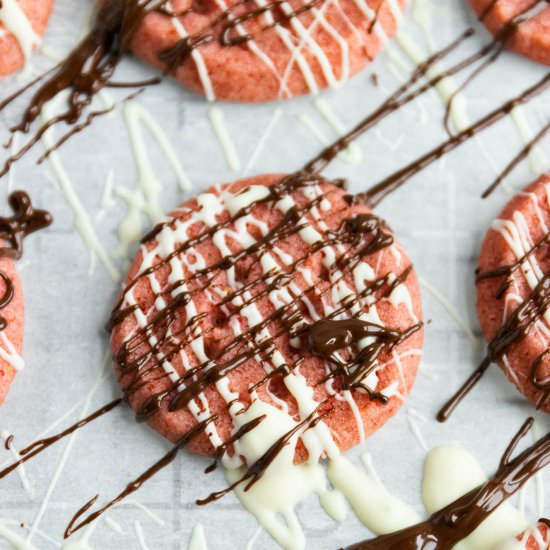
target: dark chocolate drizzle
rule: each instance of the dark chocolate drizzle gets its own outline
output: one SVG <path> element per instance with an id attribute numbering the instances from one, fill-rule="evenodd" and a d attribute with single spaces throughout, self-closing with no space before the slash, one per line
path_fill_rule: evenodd
<path id="1" fill-rule="evenodd" d="M 409 266 L 394 282 L 385 277 L 373 282 L 360 296 L 345 304 L 326 319 L 304 327 L 304 314 L 293 304 L 279 309 L 261 324 L 236 338 L 234 342 L 207 362 L 190 370 L 167 390 L 152 396 L 143 403 L 136 414 L 139 420 L 147 420 L 159 410 L 165 400 L 169 400 L 168 409 L 174 411 L 185 406 L 208 386 L 239 367 L 254 354 L 270 355 L 279 336 L 286 333 L 304 338 L 311 352 L 326 358 L 335 367 L 330 376 L 338 377 L 346 388 L 358 388 L 383 347 L 393 348 L 421 327 L 415 325 L 403 331 L 391 330 L 355 319 L 344 322 L 333 319 L 362 298 L 374 295 L 378 300 L 387 295 L 412 271 Z M 108 0 L 101 6 L 93 29 L 66 60 L 0 104 L 0 111 L 28 88 L 41 83 L 20 123 L 11 131 L 28 133 L 47 102 L 63 90 L 70 90 L 66 111 L 41 126 L 27 144 L 7 161 L 0 174 L 6 173 L 12 163 L 22 157 L 51 127 L 63 122 L 74 126 L 44 153 L 42 159 L 106 111 L 92 111 L 85 115 L 98 91 L 105 87 L 142 86 L 157 83 L 158 79 L 137 83 L 116 83 L 112 77 L 136 30 L 146 16 L 154 11 L 169 17 L 185 17 L 187 12 L 174 14 L 166 6 L 166 0 Z M 312 200 L 307 206 L 291 209 L 280 223 L 254 245 L 194 274 L 185 281 L 198 284 L 199 288 L 179 295 L 142 330 L 123 345 L 117 354 L 116 361 L 123 375 L 131 374 L 133 378 L 124 388 L 126 398 L 149 381 L 161 379 L 167 375 L 157 372 L 160 366 L 159 353 L 168 361 L 189 342 L 189 335 L 199 329 L 202 313 L 186 321 L 185 327 L 177 334 L 170 332 L 176 317 L 196 292 L 214 281 L 219 271 L 233 268 L 250 253 L 259 255 L 273 247 L 275 241 L 300 231 L 299 219 L 318 203 Z M 410 91 L 432 66 L 455 50 L 473 31 L 469 30 L 447 47 L 432 56 L 417 68 L 410 79 L 378 109 L 342 138 L 306 165 L 303 171 L 292 175 L 271 187 L 269 196 L 259 202 L 275 201 L 295 189 L 324 181 L 318 174 L 342 149 L 385 117 L 430 89 L 444 78 L 457 73 L 481 59 L 489 58 L 467 79 L 467 83 L 500 54 L 503 43 L 526 18 L 516 18 L 496 41 L 427 82 Z M 375 187 L 361 197 L 375 204 L 414 174 L 507 114 L 513 106 L 529 100 L 548 87 L 549 75 L 521 95 Z M 199 33 L 181 40 L 161 55 L 168 72 L 173 72 L 198 47 L 208 44 L 214 37 L 208 32 L 221 25 L 220 42 L 227 46 L 239 46 L 250 40 L 252 35 L 235 35 L 236 26 L 281 5 L 278 0 L 249 12 L 233 13 L 247 0 L 241 0 Z M 337 269 L 351 269 L 366 256 L 391 245 L 391 235 L 385 232 L 381 220 L 369 214 L 350 220 L 318 247 L 312 246 L 309 255 L 329 244 L 351 244 L 355 253 L 344 253 L 336 262 Z M 215 417 L 211 417 L 197 425 L 182 437 L 172 450 L 133 482 L 111 502 L 82 520 L 82 516 L 96 503 L 97 495 L 78 511 L 66 529 L 66 537 L 93 521 L 109 508 L 126 497 L 173 460 L 179 450 L 200 434 Z M 312 414 L 274 444 L 261 459 L 249 467 L 238 484 L 246 482 L 249 489 L 298 430 L 310 427 L 331 411 L 323 401 Z M 183 244 L 171 255 L 129 282 L 123 294 L 144 277 L 167 264 L 172 257 L 211 237 L 214 232 L 232 223 L 251 209 L 251 205 L 226 222 L 221 223 Z M 253 289 L 260 281 L 268 285 L 255 298 L 262 296 L 287 281 L 307 256 L 297 260 L 286 273 L 265 277 L 248 285 L 246 290 Z M 490 351 L 494 357 L 528 327 L 524 323 L 531 311 L 523 311 L 517 318 L 518 326 L 501 335 Z M 365 336 L 375 340 L 350 362 L 343 363 L 335 354 Z M 220 459 L 236 440 L 261 422 L 261 418 L 248 423 L 218 450 L 216 460 Z M 282 329 L 262 344 L 255 344 L 256 333 L 275 321 L 282 323 Z M 137 309 L 133 306 L 121 309 L 121 301 L 114 309 L 109 325 L 109 330 L 123 321 Z M 23 462 L 60 439 L 55 436 L 35 443 L 24 450 Z M 280 13 L 275 24 L 283 23 L 318 4 L 315 0 L 289 14 Z M 82 421 L 90 421 L 118 405 L 119 399 Z M 538 368 L 535 364 L 532 379 L 547 391 L 546 382 L 538 379 Z M 210 502 L 233 490 L 233 486 L 200 502 Z M 280 367 L 275 375 L 286 375 L 297 364 Z M 159 343 L 151 348 L 144 342 L 154 333 Z M 152 238 L 171 221 L 157 226 L 146 238 Z M 160 294 L 167 299 L 181 282 Z M 59 434 L 63 437 L 84 424 L 80 423 Z M 296 301 L 317 288 L 312 287 L 295 297 Z M 226 303 L 245 292 L 241 289 L 226 299 Z M 19 462 L 0 473 L 1 478 L 14 469 Z M 224 351 L 235 354 L 224 361 Z M 258 384 L 268 383 L 271 374 Z"/>
<path id="2" fill-rule="evenodd" d="M 285 4 L 285 0 L 273 0 L 262 6 L 249 9 L 243 8 L 250 0 L 239 0 L 216 17 L 207 25 L 194 34 L 179 39 L 173 46 L 161 52 L 160 60 L 166 64 L 166 73 L 171 74 L 176 72 L 178 68 L 187 61 L 195 49 L 217 40 L 219 44 L 226 47 L 241 46 L 252 40 L 260 34 L 270 30 L 279 25 L 284 25 L 288 23 L 294 18 L 313 9 L 325 0 L 313 0 L 303 4 L 288 13 L 280 8 Z M 267 13 L 272 14 L 273 22 L 262 26 L 253 33 L 241 34 L 235 34 L 236 29 L 244 23 L 256 19 Z M 183 17 L 194 10 L 190 9 L 180 17 Z"/>
<path id="3" fill-rule="evenodd" d="M 9 195 L 9 203 L 14 215 L 7 217 L 0 217 L 0 240 L 4 240 L 4 246 L 0 247 L 0 258 L 3 257 L 14 259 L 19 259 L 23 253 L 23 239 L 30 234 L 49 226 L 53 222 L 53 218 L 47 211 L 34 208 L 28 194 L 23 191 L 15 191 Z"/>
<path id="4" fill-rule="evenodd" d="M 483 117 L 477 122 L 453 136 L 443 143 L 370 188 L 363 196 L 371 206 L 376 206 L 388 195 L 399 188 L 410 178 L 446 154 L 452 151 L 483 130 L 489 127 L 509 114 L 513 108 L 527 102 L 540 94 L 550 87 L 550 72 L 539 81 L 527 89 L 523 93 L 507 102 Z"/>
<path id="5" fill-rule="evenodd" d="M 12 137 L 17 132 L 29 134 L 34 124 L 43 112 L 46 104 L 64 91 L 68 92 L 65 110 L 40 125 L 23 146 L 6 160 L 0 171 L 0 177 L 8 172 L 12 164 L 28 153 L 50 128 L 64 123 L 71 126 L 39 159 L 39 164 L 69 139 L 90 125 L 96 118 L 112 111 L 113 107 L 91 110 L 94 97 L 104 88 L 138 88 L 158 84 L 162 79 L 157 77 L 137 82 L 118 82 L 114 80 L 114 73 L 124 55 L 129 52 L 134 34 L 148 15 L 155 13 L 168 17 L 185 18 L 194 8 L 175 13 L 167 8 L 168 0 L 106 0 L 101 2 L 92 28 L 66 59 L 0 102 L 0 112 L 26 91 L 38 87 L 22 116 L 20 123 L 10 129 Z M 235 4 L 223 11 L 197 33 L 181 39 L 160 54 L 160 61 L 166 65 L 165 74 L 174 73 L 180 65 L 188 59 L 194 50 L 211 42 L 217 37 L 220 44 L 227 47 L 240 46 L 253 38 L 253 34 L 235 35 L 234 31 L 242 23 L 255 19 L 269 11 L 275 18 L 274 22 L 260 28 L 259 32 L 264 32 L 278 25 L 284 25 L 294 18 L 312 9 L 325 0 L 313 0 L 288 13 L 279 9 L 284 0 L 275 0 L 264 6 L 239 12 L 250 0 L 238 0 Z"/>
<path id="6" fill-rule="evenodd" d="M 488 197 L 512 172 L 523 160 L 525 160 L 532 150 L 550 131 L 550 122 L 548 122 L 522 149 L 509 163 L 505 168 L 495 179 L 482 194 L 482 198 Z"/>
<path id="7" fill-rule="evenodd" d="M 540 397 L 537 402 L 536 407 L 538 410 L 547 401 L 550 396 L 550 377 L 547 376 L 543 378 L 539 379 L 539 372 L 546 361 L 549 358 L 550 350 L 547 349 L 540 354 L 533 363 L 530 372 L 529 379 L 534 386 L 542 392 Z"/>
<path id="8" fill-rule="evenodd" d="M 14 294 L 14 286 L 12 281 L 4 271 L 0 271 L 0 277 L 4 283 L 5 287 L 4 293 L 0 299 L 0 312 L 6 308 L 11 302 L 13 298 Z M 8 323 L 7 319 L 0 314 L 0 331 L 2 331 L 6 328 Z"/>
<path id="9" fill-rule="evenodd" d="M 84 514 L 93 506 L 99 497 L 99 495 L 95 496 L 76 512 L 66 529 L 63 537 L 66 539 L 79 530 L 93 522 L 106 511 L 131 494 L 135 492 L 147 481 L 161 470 L 170 464 L 175 458 L 178 452 L 203 431 L 215 418 L 215 415 L 199 423 L 184 435 L 174 446 L 171 450 L 127 486 L 119 495 L 98 510 L 81 519 Z"/>
<path id="10" fill-rule="evenodd" d="M 37 89 L 24 112 L 20 123 L 10 129 L 13 136 L 17 131 L 27 134 L 43 112 L 45 104 L 64 91 L 69 92 L 66 102 L 66 110 L 40 125 L 28 141 L 13 155 L 8 158 L 0 172 L 0 177 L 8 172 L 11 165 L 25 155 L 42 137 L 48 129 L 63 123 L 72 126 L 45 154 L 43 159 L 73 135 L 88 126 L 97 117 L 111 111 L 107 109 L 86 112 L 91 106 L 94 98 L 104 87 L 139 87 L 160 82 L 158 78 L 145 82 L 129 83 L 117 83 L 112 80 L 115 71 L 124 54 L 129 51 L 131 41 L 134 33 L 146 16 L 166 4 L 167 0 L 106 0 L 100 4 L 92 29 L 73 50 L 66 59 L 13 94 L 0 102 L 0 112 L 28 89 L 38 85 Z"/>
<path id="11" fill-rule="evenodd" d="M 452 133 L 450 126 L 450 117 L 453 104 L 456 96 L 461 92 L 478 76 L 490 65 L 496 61 L 500 56 L 521 25 L 537 16 L 548 7 L 548 0 L 533 0 L 531 4 L 510 20 L 496 33 L 494 40 L 490 43 L 484 56 L 487 57 L 466 79 L 452 95 L 447 104 L 444 122 L 447 132 L 451 137 Z M 482 21 L 487 17 L 497 2 L 493 1 L 482 13 L 480 19 Z"/>
<path id="12" fill-rule="evenodd" d="M 429 57 L 414 70 L 410 78 L 379 107 L 341 138 L 326 148 L 318 155 L 304 166 L 303 170 L 309 173 L 320 173 L 340 152 L 348 147 L 350 143 L 369 130 L 386 117 L 434 87 L 445 78 L 457 74 L 481 60 L 485 60 L 479 67 L 475 68 L 458 91 L 470 83 L 489 65 L 496 60 L 517 29 L 524 23 L 539 14 L 541 10 L 548 6 L 547 0 L 534 0 L 533 4 L 516 16 L 503 27 L 491 42 L 475 53 L 456 63 L 446 70 L 413 89 L 414 85 L 425 76 L 433 66 L 454 51 L 468 38 L 474 34 L 473 29 L 469 29 L 446 47 Z M 448 123 L 450 112 L 455 93 L 447 105 L 445 122 L 450 138 L 439 146 L 359 195 L 359 199 L 375 206 L 388 195 L 396 190 L 410 178 L 437 160 L 509 114 L 514 107 L 529 101 L 546 90 L 550 84 L 550 73 L 537 83 L 469 127 L 453 136 Z M 525 158 L 530 151 L 550 130 L 544 127 L 521 151 L 499 177 L 497 185 Z"/>
<path id="13" fill-rule="evenodd" d="M 6 450 L 10 450 L 11 449 L 11 445 L 13 441 L 14 437 L 13 435 L 9 435 L 6 439 L 4 443 L 4 446 Z"/>
<path id="14" fill-rule="evenodd" d="M 54 444 L 81 428 L 112 410 L 123 401 L 119 398 L 103 406 L 91 414 L 59 433 L 49 437 L 35 441 L 18 452 L 21 458 L 16 461 L 7 467 L 0 471 L 0 479 L 2 479 L 18 467 L 42 452 Z M 5 443 L 7 447 L 8 442 Z M 12 436 L 9 441 L 13 438 Z"/>
<path id="15" fill-rule="evenodd" d="M 196 500 L 197 505 L 205 505 L 215 501 L 232 492 L 235 488 L 243 483 L 247 483 L 243 491 L 248 491 L 263 475 L 266 470 L 279 454 L 284 447 L 289 444 L 293 437 L 298 433 L 312 427 L 330 412 L 329 410 L 319 414 L 319 411 L 330 401 L 330 398 L 320 403 L 307 417 L 286 433 L 275 441 L 263 455 L 258 460 L 248 467 L 242 477 L 234 483 L 222 490 L 211 494 L 205 499 Z"/>
<path id="16" fill-rule="evenodd" d="M 382 326 L 355 318 L 340 320 L 323 319 L 310 326 L 308 332 L 307 347 L 312 354 L 323 357 L 333 368 L 333 372 L 322 381 L 339 376 L 342 380 L 342 389 L 346 390 L 355 389 L 362 389 L 367 391 L 372 399 L 376 399 L 385 404 L 388 400 L 386 396 L 378 392 L 373 392 L 365 382 L 369 374 L 373 372 L 377 365 L 376 361 L 383 348 L 390 350 L 421 328 L 420 324 L 414 325 L 404 332 L 397 330 L 388 329 Z M 345 362 L 338 356 L 337 352 L 356 344 L 366 338 L 371 338 L 373 341 L 364 347 L 353 360 Z"/>
<path id="17" fill-rule="evenodd" d="M 496 509 L 506 500 L 514 494 L 533 476 L 550 463 L 550 433 L 512 459 L 511 457 L 520 441 L 530 429 L 534 421 L 531 417 L 525 423 L 504 452 L 497 470 L 493 478 L 480 487 L 471 491 L 434 514 L 425 521 L 392 534 L 382 536 L 349 546 L 346 550 L 447 550 L 470 534 Z"/>
<path id="18" fill-rule="evenodd" d="M 117 87 L 142 86 L 158 83 L 160 79 L 152 79 L 146 82 L 120 83 L 111 80 L 116 68 L 122 57 L 129 49 L 134 33 L 148 14 L 155 12 L 164 16 L 182 18 L 194 11 L 194 7 L 177 14 L 166 7 L 167 0 L 107 0 L 101 5 L 93 29 L 73 51 L 66 60 L 0 103 L 0 111 L 26 90 L 41 83 L 23 116 L 21 123 L 11 129 L 13 134 L 18 131 L 28 133 L 33 123 L 42 112 L 44 104 L 63 90 L 68 90 L 67 110 L 43 124 L 23 147 L 6 161 L 0 176 L 8 171 L 11 164 L 23 156 L 42 136 L 51 127 L 63 122 L 74 126 L 40 157 L 39 163 L 72 136 L 91 124 L 94 119 L 110 110 L 106 109 L 83 113 L 90 107 L 97 92 L 106 86 Z M 497 59 L 507 42 L 521 25 L 537 15 L 548 5 L 546 0 L 535 0 L 532 4 L 506 24 L 489 44 L 412 91 L 408 90 L 426 75 L 427 71 L 459 46 L 474 31 L 469 29 L 455 41 L 420 64 L 413 73 L 411 79 L 385 101 L 383 105 L 346 135 L 325 150 L 305 166 L 305 172 L 318 173 L 343 149 L 352 141 L 385 117 L 433 87 L 442 80 L 471 66 L 480 60 L 486 59 L 466 80 L 463 87 L 470 83 L 484 68 Z M 279 10 L 282 0 L 274 0 L 264 6 L 246 10 L 247 0 L 238 0 L 235 4 L 223 11 L 201 30 L 180 40 L 160 54 L 160 59 L 166 66 L 166 73 L 173 73 L 196 49 L 218 39 L 221 45 L 228 47 L 241 46 L 253 38 L 253 34 L 234 34 L 235 29 L 242 23 L 255 19 L 269 11 L 275 19 L 272 23 L 260 28 L 259 32 L 264 32 L 277 25 L 283 25 L 303 13 L 312 9 L 323 0 L 314 0 L 300 6 L 291 12 Z M 467 139 L 477 131 L 489 126 L 501 117 L 497 117 L 476 129 L 468 129 L 465 136 L 454 138 L 428 159 L 420 158 L 411 172 L 411 166 L 384 181 L 363 196 L 375 204 L 388 193 L 401 185 L 406 179 Z M 380 1 L 370 26 L 369 33 L 378 20 Z M 445 120 L 447 126 L 454 95 L 447 105 Z M 528 95 L 519 102 L 527 101 L 533 95 Z"/>

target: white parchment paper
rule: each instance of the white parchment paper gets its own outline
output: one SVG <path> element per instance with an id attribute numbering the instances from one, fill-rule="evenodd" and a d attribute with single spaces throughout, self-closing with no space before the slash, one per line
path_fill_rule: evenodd
<path id="1" fill-rule="evenodd" d="M 495 126 L 417 176 L 378 208 L 409 252 L 422 280 L 445 297 L 475 337 L 475 343 L 433 294 L 423 287 L 426 330 L 424 366 L 408 401 L 396 418 L 349 455 L 356 462 L 360 453 L 367 450 L 384 485 L 423 513 L 420 490 L 425 448 L 456 442 L 473 453 L 489 475 L 496 469 L 501 452 L 532 409 L 495 366 L 445 425 L 435 422 L 435 412 L 480 361 L 484 352 L 475 312 L 474 269 L 477 252 L 488 225 L 509 198 L 500 190 L 483 202 L 479 194 L 522 146 L 525 135 L 540 129 L 550 116 L 550 95 L 546 94 Z M 14 433 L 14 448 L 20 448 L 48 429 L 53 433 L 119 395 L 107 356 L 109 335 L 102 328 L 119 289 L 78 231 L 74 209 L 82 208 L 107 255 L 119 248 L 118 227 L 127 209 L 119 195 L 136 189 L 137 173 L 120 102 L 124 93 L 108 92 L 119 107 L 60 149 L 58 157 L 63 173 L 49 162 L 36 166 L 40 146 L 0 182 L 0 195 L 7 195 L 8 187 L 28 189 L 37 206 L 49 208 L 55 217 L 55 225 L 25 241 L 25 257 L 19 264 L 26 300 L 25 368 L 18 376 L 0 413 L 0 429 Z M 129 409 L 123 406 L 64 440 L 24 466 L 28 490 L 15 473 L 0 482 L 0 517 L 26 525 L 12 529 L 24 538 L 33 529 L 32 543 L 39 548 L 60 548 L 63 531 L 76 510 L 97 493 L 105 503 L 171 447 L 145 425 L 136 424 Z M 144 107 L 167 135 L 196 193 L 212 184 L 254 174 L 296 170 L 320 150 L 319 139 L 303 121 L 310 123 L 330 142 L 338 137 L 309 97 L 261 105 L 220 105 L 242 168 L 231 171 L 208 118 L 208 106 L 203 99 L 168 81 L 141 94 L 135 101 Z M 225 486 L 222 473 L 201 474 L 207 462 L 183 451 L 171 465 L 98 523 L 88 543 L 94 548 L 185 548 L 195 524 L 202 523 L 209 549 L 276 548 L 275 544 L 232 495 L 206 507 L 196 507 L 195 500 Z M 446 138 L 442 124 L 444 105 L 435 90 L 391 116 L 357 143 L 362 158 L 352 165 L 337 159 L 325 173 L 349 178 L 351 192 L 361 191 Z M 413 65 L 396 40 L 374 63 L 340 89 L 323 92 L 320 96 L 345 128 L 351 128 L 407 77 Z M 474 19 L 465 0 L 416 0 L 406 14 L 402 29 L 424 53 L 441 48 L 471 24 L 479 31 L 459 50 L 461 57 L 490 39 Z M 541 78 L 547 69 L 512 54 L 505 54 L 465 92 L 468 116 L 473 121 Z M 81 33 L 92 6 L 91 0 L 59 0 L 44 42 L 44 53 L 35 55 L 27 74 L 0 82 L 1 97 L 64 54 Z M 315 496 L 300 505 L 299 514 L 311 549 L 336 549 L 370 535 L 352 514 L 340 525 L 323 513 Z M 154 140 L 144 132 L 149 154 L 162 188 L 162 205 L 167 211 L 189 195 L 180 190 L 174 172 Z M 530 520 L 550 511 L 550 472 L 528 484 L 521 500 Z M 506 182 L 512 192 L 534 180 L 536 171 L 550 167 L 550 143 L 548 139 Z M 151 70 L 129 57 L 121 66 L 117 80 L 149 78 Z M 2 114 L 0 136 L 4 140 L 7 125 L 16 121 L 25 101 L 20 101 Z M 101 205 L 104 183 L 110 172 L 116 193 Z M 546 416 L 536 414 L 540 434 L 550 426 Z M 126 269 L 125 260 L 112 260 L 121 277 Z M 0 463 L 10 461 L 11 453 L 0 449 Z M 378 75 L 378 88 L 371 80 L 372 73 Z M 68 181 L 76 196 L 67 195 Z M 151 221 L 142 217 L 144 231 Z"/>

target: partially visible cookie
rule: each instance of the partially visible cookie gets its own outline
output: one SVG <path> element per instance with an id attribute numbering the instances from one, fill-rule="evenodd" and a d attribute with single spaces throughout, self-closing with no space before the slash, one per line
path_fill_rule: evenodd
<path id="1" fill-rule="evenodd" d="M 550 547 L 550 528 L 546 520 L 539 520 L 538 522 L 528 528 L 515 539 L 508 540 L 498 545 L 494 550 L 548 550 Z"/>
<path id="2" fill-rule="evenodd" d="M 0 404 L 3 402 L 16 373 L 23 365 L 21 355 L 24 326 L 24 303 L 20 281 L 15 269 L 14 262 L 7 258 L 0 258 L 0 327 L 5 327 L 0 332 Z"/>
<path id="3" fill-rule="evenodd" d="M 528 57 L 533 60 L 550 66 L 550 6 L 546 0 L 470 0 L 475 12 L 482 17 L 484 23 L 493 35 L 497 35 L 507 25 L 517 17 L 523 14 L 527 16 L 526 20 L 513 26 L 511 34 L 506 36 L 505 41 L 507 48 Z M 529 17 L 532 12 L 534 16 Z"/>
<path id="4" fill-rule="evenodd" d="M 489 230 L 482 245 L 478 264 L 477 287 L 477 308 L 483 332 L 489 344 L 489 357 L 499 364 L 507 376 L 530 401 L 550 413 L 549 392 L 550 388 L 550 177 L 548 173 L 511 199 Z"/>
<path id="5" fill-rule="evenodd" d="M 176 79 L 191 89 L 213 99 L 253 102 L 266 101 L 314 92 L 330 85 L 337 86 L 364 67 L 378 52 L 395 32 L 406 0 L 336 0 L 315 0 L 308 2 L 297 0 L 266 2 L 244 0 L 176 0 L 171 3 L 172 12 L 179 17 L 171 17 L 163 13 L 151 13 L 138 30 L 132 42 L 134 53 L 152 65 L 171 72 Z"/>
<path id="6" fill-rule="evenodd" d="M 26 60 L 39 43 L 40 37 L 44 32 L 55 0 L 1 0 L 0 7 L 0 77 L 8 75 L 22 68 Z"/>
<path id="7" fill-rule="evenodd" d="M 315 403 L 322 405 L 318 412 L 340 450 L 346 450 L 382 426 L 399 409 L 412 386 L 420 360 L 422 340 L 420 296 L 416 276 L 408 258 L 384 223 L 332 182 L 316 176 L 265 175 L 211 188 L 172 211 L 168 221 L 147 237 L 130 268 L 125 289 L 113 315 L 112 347 L 119 381 L 137 415 L 174 443 L 208 415 L 218 415 L 207 433 L 189 443 L 189 450 L 212 457 L 221 443 L 231 439 L 240 416 L 256 401 L 267 403 L 295 422 L 303 421 Z M 308 455 L 299 444 L 295 460 L 304 461 Z"/>

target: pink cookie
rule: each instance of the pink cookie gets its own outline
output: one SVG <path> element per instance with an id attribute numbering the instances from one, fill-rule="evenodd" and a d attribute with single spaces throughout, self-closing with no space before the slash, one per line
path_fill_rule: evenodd
<path id="1" fill-rule="evenodd" d="M 317 176 L 264 175 L 211 188 L 172 212 L 168 221 L 150 234 L 131 265 L 125 289 L 112 317 L 112 345 L 119 382 L 138 416 L 174 443 L 202 419 L 217 413 L 214 425 L 220 441 L 227 441 L 232 434 L 234 411 L 247 408 L 254 398 L 284 409 L 297 421 L 302 420 L 289 380 L 306 382 L 316 403 L 323 403 L 320 410 L 340 449 L 348 449 L 383 425 L 399 409 L 412 386 L 420 358 L 422 339 L 420 298 L 416 276 L 408 258 L 387 227 L 362 204 L 356 204 L 340 187 Z M 192 441 L 189 448 L 198 454 L 214 456 L 213 430 Z M 296 460 L 304 460 L 308 453 L 299 445 Z"/>
<path id="2" fill-rule="evenodd" d="M 12 296 L 8 304 L 0 310 L 0 326 L 6 326 L 0 333 L 0 404 L 4 401 L 17 370 L 23 365 L 20 355 L 22 348 L 22 344 L 24 324 L 24 304 L 21 285 L 12 260 L 7 258 L 0 258 L 0 304 L 2 305 L 8 301 L 10 296 Z"/>
<path id="3" fill-rule="evenodd" d="M 3 0 L 4 6 L 0 11 L 0 77 L 10 74 L 18 70 L 24 65 L 25 59 L 24 48 L 27 43 L 31 49 L 34 45 L 36 37 L 41 36 L 44 32 L 53 7 L 54 0 Z M 21 35 L 17 37 L 10 31 L 15 29 L 15 25 L 20 29 Z M 29 22 L 32 27 L 33 32 L 26 31 L 25 27 Z M 10 13 L 9 17 L 5 14 Z"/>
<path id="4" fill-rule="evenodd" d="M 489 344 L 489 351 L 492 359 L 498 362 L 508 377 L 529 400 L 546 411 L 550 411 L 548 396 L 550 389 L 550 357 L 548 353 L 550 340 L 550 256 L 549 252 L 550 238 L 548 231 L 550 226 L 550 175 L 545 175 L 512 198 L 489 230 L 482 245 L 478 265 L 477 308 L 483 332 Z"/>
<path id="5" fill-rule="evenodd" d="M 326 0 L 315 0 L 307 4 L 301 0 L 265 2 L 211 0 L 196 2 L 189 0 L 175 0 L 172 12 L 180 16 L 175 18 L 159 13 L 150 14 L 136 33 L 132 46 L 136 55 L 151 64 L 166 71 L 169 60 L 172 74 L 187 87 L 208 97 L 236 101 L 259 102 L 305 94 L 332 85 L 337 85 L 360 70 L 370 61 L 393 34 L 401 17 L 405 0 L 339 0 L 333 3 Z M 229 17 L 223 18 L 222 14 L 229 8 Z M 253 38 L 247 42 L 243 41 L 246 36 Z M 182 43 L 183 36 L 191 37 Z M 269 11 L 260 7 L 269 6 Z"/>
<path id="6" fill-rule="evenodd" d="M 481 17 L 484 13 L 483 22 L 494 36 L 515 18 L 533 9 L 536 14 L 516 26 L 511 36 L 505 41 L 508 48 L 543 64 L 550 65 L 550 5 L 544 0 L 470 0 L 474 10 Z M 542 7 L 542 11 L 538 8 Z"/>
<path id="7" fill-rule="evenodd" d="M 548 550 L 550 547 L 550 526 L 541 520 L 530 527 L 519 536 L 517 538 L 521 544 L 521 548 L 528 550 Z"/>

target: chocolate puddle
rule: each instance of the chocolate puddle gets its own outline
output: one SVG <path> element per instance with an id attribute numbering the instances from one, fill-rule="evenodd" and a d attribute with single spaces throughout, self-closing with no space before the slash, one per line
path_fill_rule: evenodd
<path id="1" fill-rule="evenodd" d="M 47 211 L 34 208 L 30 198 L 26 192 L 19 190 L 10 194 L 8 198 L 9 205 L 14 215 L 0 217 L 0 258 L 8 258 L 14 260 L 20 259 L 23 253 L 23 241 L 25 237 L 48 226 L 53 222 L 53 218 Z M 0 332 L 7 327 L 7 320 L 1 313 L 11 302 L 14 296 L 15 289 L 12 281 L 4 271 L 0 270 L 0 278 L 3 282 L 5 287 L 4 294 L 0 297 Z"/>

